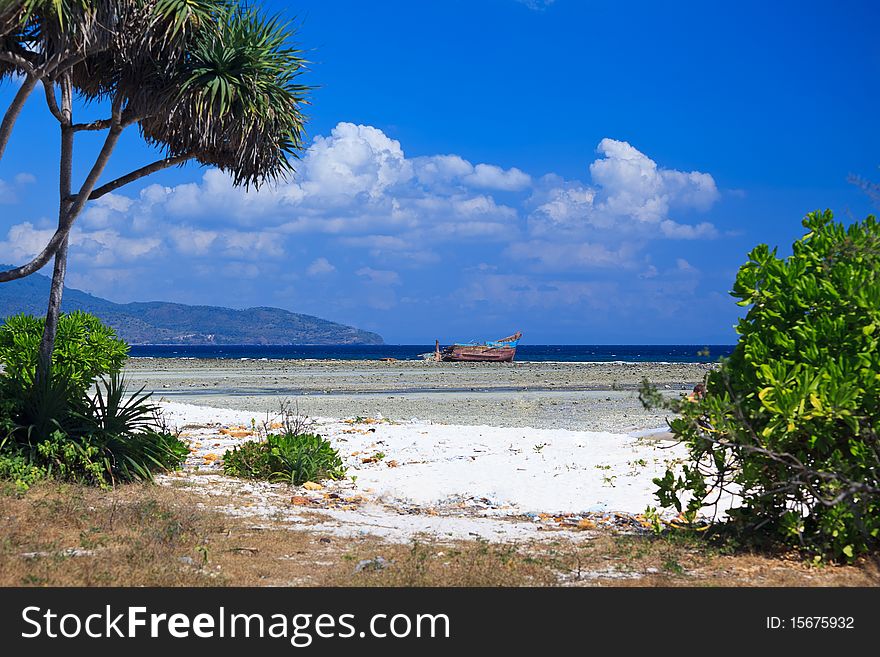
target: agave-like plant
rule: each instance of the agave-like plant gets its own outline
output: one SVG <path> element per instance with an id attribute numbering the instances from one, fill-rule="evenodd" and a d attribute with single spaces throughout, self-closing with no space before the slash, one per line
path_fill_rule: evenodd
<path id="1" fill-rule="evenodd" d="M 150 401 L 151 393 L 145 393 L 143 387 L 133 394 L 128 394 L 125 379 L 121 374 L 115 373 L 97 383 L 95 392 L 88 400 L 88 407 L 85 413 L 79 415 L 84 424 L 82 432 L 94 435 L 100 434 L 125 437 L 153 428 L 157 407 Z"/>
<path id="2" fill-rule="evenodd" d="M 61 128 L 59 226 L 44 248 L 28 263 L 0 273 L 0 283 L 30 275 L 55 258 L 45 329 L 41 343 L 38 378 L 49 374 L 65 275 L 69 232 L 88 202 L 159 170 L 193 161 L 228 172 L 236 185 L 255 186 L 286 176 L 303 143 L 308 87 L 298 82 L 306 64 L 301 51 L 289 44 L 293 34 L 291 27 L 233 0 L 0 0 L 0 79 L 18 75 L 22 81 L 0 124 L 0 159 L 27 97 L 41 84 L 49 110 Z M 135 125 L 146 142 L 159 150 L 160 158 L 102 185 L 100 180 L 123 130 Z M 82 131 L 105 131 L 103 147 L 75 192 L 72 179 L 74 138 Z M 109 116 L 75 123 L 73 96 L 109 109 Z"/>
<path id="3" fill-rule="evenodd" d="M 144 387 L 130 395 L 123 375 L 116 373 L 97 382 L 95 393 L 88 399 L 88 408 L 77 416 L 81 423 L 78 429 L 80 435 L 73 437 L 74 442 L 78 441 L 92 449 L 98 456 L 104 478 L 111 483 L 119 481 L 150 480 L 154 470 L 170 470 L 179 466 L 189 453 L 188 447 L 175 435 L 168 432 L 158 425 L 158 408 L 151 400 L 151 393 L 144 393 Z"/>

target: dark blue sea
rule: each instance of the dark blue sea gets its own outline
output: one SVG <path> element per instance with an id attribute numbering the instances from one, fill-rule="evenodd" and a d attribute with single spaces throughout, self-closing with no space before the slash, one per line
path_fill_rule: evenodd
<path id="1" fill-rule="evenodd" d="M 287 360 L 292 359 L 374 360 L 384 358 L 393 358 L 399 360 L 420 360 L 422 354 L 433 352 L 435 345 L 348 345 L 264 346 L 238 345 L 209 346 L 137 345 L 131 347 L 130 355 L 134 357 L 210 359 L 214 358 Z M 735 345 L 538 345 L 520 344 L 516 352 L 516 361 L 604 362 L 618 361 L 637 362 L 711 362 L 730 355 Z"/>

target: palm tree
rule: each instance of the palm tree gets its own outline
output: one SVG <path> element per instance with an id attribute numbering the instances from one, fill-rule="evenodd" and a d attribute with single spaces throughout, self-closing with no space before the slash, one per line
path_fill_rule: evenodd
<path id="1" fill-rule="evenodd" d="M 301 51 L 288 45 L 292 32 L 289 26 L 230 0 L 0 0 L 0 79 L 16 75 L 23 80 L 0 125 L 0 158 L 25 101 L 39 84 L 44 89 L 47 106 L 61 128 L 58 228 L 41 252 L 24 265 L 0 273 L 0 282 L 17 279 L 37 271 L 55 257 L 45 328 L 41 344 L 38 379 L 48 376 L 61 304 L 70 230 L 88 202 L 162 169 L 192 161 L 230 173 L 235 185 L 256 186 L 282 178 L 292 171 L 291 159 L 302 149 L 308 88 L 297 81 L 306 66 Z M 161 153 L 160 159 L 99 186 L 100 179 L 123 130 L 135 125 L 143 139 Z M 73 150 L 75 136 L 82 131 L 105 131 L 103 146 L 76 194 L 72 184 Z M 109 108 L 109 117 L 74 123 L 74 96 Z"/>

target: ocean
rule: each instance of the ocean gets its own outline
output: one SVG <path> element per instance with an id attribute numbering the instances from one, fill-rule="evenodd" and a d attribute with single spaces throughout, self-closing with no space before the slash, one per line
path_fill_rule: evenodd
<path id="1" fill-rule="evenodd" d="M 293 359 L 370 360 L 389 358 L 400 360 L 420 360 L 422 354 L 434 352 L 434 345 L 314 345 L 264 346 L 242 345 L 201 346 L 157 345 L 133 345 L 130 350 L 130 356 L 139 358 L 252 359 L 286 360 Z M 537 345 L 521 344 L 516 351 L 515 361 L 538 362 L 556 361 L 563 362 L 676 362 L 680 363 L 713 362 L 732 353 L 734 345 Z"/>

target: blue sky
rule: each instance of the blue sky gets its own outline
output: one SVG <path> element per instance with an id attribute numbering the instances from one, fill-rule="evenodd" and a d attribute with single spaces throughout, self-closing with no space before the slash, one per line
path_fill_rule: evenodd
<path id="1" fill-rule="evenodd" d="M 294 20 L 312 65 L 305 81 L 316 86 L 309 109 L 309 146 L 292 180 L 257 192 L 235 189 L 221 173 L 192 166 L 163 172 L 97 201 L 81 216 L 72 238 L 69 284 L 115 301 L 165 300 L 236 307 L 277 306 L 375 330 L 394 344 L 500 337 L 518 329 L 530 343 L 733 343 L 737 308 L 727 293 L 748 249 L 763 241 L 787 251 L 807 210 L 829 207 L 847 222 L 877 210 L 846 178 L 851 173 L 880 182 L 880 134 L 877 123 L 880 59 L 875 43 L 880 11 L 873 2 L 671 3 L 577 0 L 483 0 L 383 1 L 303 0 L 263 5 Z M 34 98 L 20 120 L 0 167 L 0 262 L 24 262 L 48 238 L 56 211 L 57 129 L 40 98 Z M 125 137 L 106 175 L 109 179 L 156 158 L 133 131 Z M 96 141 L 77 144 L 83 172 Z M 15 87 L 0 86 L 3 108 Z M 80 120 L 102 108 L 79 108 Z"/>

